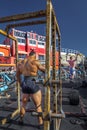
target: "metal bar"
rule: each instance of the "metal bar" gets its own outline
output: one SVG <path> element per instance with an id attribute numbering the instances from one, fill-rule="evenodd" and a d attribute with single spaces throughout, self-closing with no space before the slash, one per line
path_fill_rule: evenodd
<path id="1" fill-rule="evenodd" d="M 2 30 L 0 30 L 0 34 L 1 34 L 8 37 L 9 38 L 15 41 L 18 40 L 16 38 L 6 32 Z"/>
<path id="2" fill-rule="evenodd" d="M 46 72 L 44 73 L 46 73 L 45 80 L 48 80 L 50 76 L 50 52 L 51 38 L 51 9 L 50 0 L 47 0 L 47 8 L 46 12 L 47 10 L 46 15 L 47 20 L 46 23 L 46 63 L 45 64 L 46 68 Z M 44 116 L 46 117 L 50 111 L 50 86 L 47 86 L 47 88 L 45 88 L 45 109 Z M 44 130 L 49 130 L 50 128 L 50 121 L 44 121 Z"/>
<path id="3" fill-rule="evenodd" d="M 51 113 L 51 118 L 55 118 L 58 119 L 56 118 L 62 119 L 60 118 L 65 118 L 65 115 L 60 113 L 59 114 L 55 113 Z M 57 123 L 58 123 L 58 122 L 57 121 Z"/>
<path id="4" fill-rule="evenodd" d="M 11 119 L 12 118 L 18 114 L 20 113 L 20 109 L 15 110 L 11 115 Z"/>
<path id="5" fill-rule="evenodd" d="M 21 89 L 19 82 L 17 80 L 16 84 L 17 88 L 17 97 L 18 95 L 17 99 L 17 103 L 19 111 L 20 111 L 20 87 Z M 16 39 L 15 44 L 15 49 L 16 53 L 15 51 L 16 57 L 16 67 L 17 69 L 18 57 L 18 43 Z"/>
<path id="6" fill-rule="evenodd" d="M 55 80 L 56 78 L 56 57 L 55 59 L 56 53 L 55 55 L 56 51 L 56 28 L 55 23 L 55 19 L 52 15 L 52 59 L 53 71 L 53 75 L 52 79 Z M 56 95 L 57 89 L 57 85 L 55 84 L 53 84 L 53 96 L 54 94 L 53 98 L 54 96 L 53 103 L 53 112 L 55 112 L 56 114 L 57 110 L 57 99 Z"/>
<path id="7" fill-rule="evenodd" d="M 57 88 L 58 85 L 56 84 L 56 85 L 54 85 L 55 87 L 54 87 L 54 97 L 55 99 L 54 100 L 55 100 L 55 103 L 54 103 L 54 111 L 56 113 L 56 116 L 54 116 L 56 119 L 55 119 L 55 122 L 54 122 L 55 124 L 54 124 L 55 130 L 58 130 L 60 126 L 60 121 L 59 121 L 61 118 L 58 119 L 58 118 L 55 117 L 58 116 L 59 117 L 63 116 L 60 114 L 60 115 L 57 115 L 57 111 L 60 111 L 59 109 L 60 109 L 60 103 L 59 102 L 60 102 L 60 91 L 58 96 L 56 96 L 57 90 L 58 88 Z M 55 16 L 54 13 L 52 13 L 52 18 L 54 19 L 52 21 L 53 21 L 54 34 L 55 33 L 55 36 L 53 37 L 55 41 L 55 47 L 56 47 L 56 18 Z M 56 48 L 54 49 L 56 53 Z M 59 78 L 59 82 L 60 82 L 60 78 Z M 53 11 L 53 8 L 52 8 L 52 11 Z M 58 99 L 59 99 L 59 102 L 58 102 Z M 58 57 L 59 58 L 59 57 Z M 56 77 L 55 77 L 56 78 Z M 59 84 L 60 85 L 60 84 Z M 60 87 L 60 86 L 59 86 Z"/>
<path id="8" fill-rule="evenodd" d="M 49 80 L 44 83 L 44 84 L 48 85 L 46 84 L 59 84 L 60 83 L 59 80 L 56 80 L 52 79 L 54 80 Z"/>
<path id="9" fill-rule="evenodd" d="M 60 98 L 59 102 L 60 106 L 60 112 L 62 109 L 62 80 L 60 80 L 59 85 L 59 89 L 61 90 L 59 94 L 59 98 Z"/>
<path id="10" fill-rule="evenodd" d="M 15 45 L 16 55 L 16 66 L 17 68 L 18 55 L 18 46 L 17 39 L 6 32 L 2 30 L 0 30 L 0 34 L 1 34 L 8 37 L 9 38 L 15 41 Z M 17 104 L 18 102 L 18 109 L 13 112 L 10 117 L 12 118 L 17 114 L 20 112 L 20 87 L 18 82 L 16 82 L 17 88 L 17 92 L 18 96 L 17 94 L 18 98 L 16 99 L 18 99 Z M 5 124 L 7 121 L 6 117 L 4 120 L 3 118 L 2 122 L 1 120 L 2 124 Z"/>
<path id="11" fill-rule="evenodd" d="M 17 21 L 22 20 L 34 18 L 43 17 L 46 15 L 46 10 L 40 10 L 40 11 L 28 13 L 21 14 L 9 16 L 0 18 L 0 23 L 4 23 L 13 21 Z"/>
<path id="12" fill-rule="evenodd" d="M 20 110 L 19 109 L 16 110 L 13 113 L 7 116 L 7 118 L 5 118 L 0 121 L 2 125 L 6 124 L 7 121 L 15 116 L 20 113 Z M 8 118 L 10 118 L 8 119 Z"/>
<path id="13" fill-rule="evenodd" d="M 5 66 L 3 67 L 15 66 L 15 64 L 0 64 L 0 67 L 2 67 Z"/>
<path id="14" fill-rule="evenodd" d="M 56 29 L 58 36 L 58 40 L 59 54 L 59 87 L 61 90 L 60 97 L 59 102 L 60 100 L 60 110 L 62 110 L 62 86 L 61 73 L 61 46 L 60 42 L 61 36 L 59 26 L 57 22 L 57 21 L 54 9 L 53 8 L 52 6 L 52 11 L 54 18 L 55 16 L 55 21 Z"/>
<path id="15" fill-rule="evenodd" d="M 61 89 L 59 89 L 56 94 L 56 96 L 59 96 L 59 94 L 61 91 Z"/>
<path id="16" fill-rule="evenodd" d="M 12 28 L 22 26 L 27 26 L 31 25 L 44 24 L 46 23 L 46 20 L 38 20 L 36 21 L 26 22 L 14 24 L 11 24 L 7 25 L 5 31 L 8 32 L 10 28 Z"/>
<path id="17" fill-rule="evenodd" d="M 17 67 L 18 55 L 18 46 L 17 39 L 11 35 L 6 32 L 2 30 L 0 30 L 0 34 L 1 34 L 15 41 L 15 45 L 16 53 L 16 65 Z"/>
<path id="18" fill-rule="evenodd" d="M 58 35 L 58 39 L 60 39 L 61 36 L 59 27 L 56 17 L 55 12 L 53 8 L 53 5 L 52 7 L 52 11 L 54 18 L 55 16 L 55 20 L 56 30 Z"/>
<path id="19" fill-rule="evenodd" d="M 54 113 L 50 111 L 48 115 L 49 120 L 51 118 L 57 118 L 55 119 L 59 118 L 62 119 L 60 118 L 65 118 L 65 113 L 63 111 L 60 113 Z M 33 117 L 34 116 L 38 116 L 43 117 L 44 120 L 44 113 L 40 112 L 42 113 L 38 112 L 40 113 L 36 112 L 32 112 Z"/>
<path id="20" fill-rule="evenodd" d="M 18 95 L 17 100 L 18 109 L 20 112 L 20 86 L 19 82 L 16 82 L 17 88 L 17 97 Z"/>
<path id="21" fill-rule="evenodd" d="M 81 113 L 69 112 L 65 112 L 66 117 L 87 117 L 87 114 L 85 113 Z"/>
<path id="22" fill-rule="evenodd" d="M 58 84 L 59 88 L 61 91 L 59 91 L 59 95 L 57 96 L 56 96 L 58 100 L 58 111 L 61 111 L 62 110 L 62 88 L 61 75 L 61 54 L 60 50 L 61 52 L 60 39 L 60 31 L 57 21 L 53 7 L 52 8 L 52 15 L 55 20 L 55 23 L 54 23 L 56 27 L 56 31 L 58 35 L 58 40 L 59 54 L 59 58 L 58 56 L 59 64 L 59 83 Z M 60 126 L 61 119 L 55 119 L 55 130 L 59 130 Z M 52 3 L 51 4 L 52 6 Z"/>
<path id="23" fill-rule="evenodd" d="M 55 18 L 52 14 L 52 58 L 53 64 L 52 62 L 53 68 L 53 78 L 51 79 L 55 80 L 56 78 L 56 29 L 55 22 Z M 51 112 L 51 117 L 56 118 L 55 120 L 55 125 L 54 123 L 55 130 L 59 129 L 58 128 L 58 121 L 57 120 L 59 119 L 56 119 L 60 117 L 57 115 L 58 108 L 57 101 L 57 95 L 56 97 L 57 89 L 57 84 L 54 84 L 52 85 L 53 89 L 53 112 L 52 114 Z M 55 117 L 53 114 L 53 113 L 57 113 L 55 115 L 57 116 Z"/>
<path id="24" fill-rule="evenodd" d="M 51 85 L 51 83 L 54 84 L 59 84 L 59 81 L 57 80 L 51 80 L 50 83 Z"/>

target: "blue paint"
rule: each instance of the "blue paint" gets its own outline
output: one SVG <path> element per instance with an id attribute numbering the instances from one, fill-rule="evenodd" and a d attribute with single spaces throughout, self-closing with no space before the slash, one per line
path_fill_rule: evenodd
<path id="1" fill-rule="evenodd" d="M 5 85 L 1 87 L 0 88 L 0 92 L 2 92 L 8 89 L 8 87 L 9 86 Z"/>
<path id="2" fill-rule="evenodd" d="M 11 82 L 11 80 L 5 73 L 4 76 L 6 80 Z"/>

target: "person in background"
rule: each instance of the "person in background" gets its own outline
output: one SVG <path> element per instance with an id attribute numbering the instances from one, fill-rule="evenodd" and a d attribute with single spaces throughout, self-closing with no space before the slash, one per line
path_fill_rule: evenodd
<path id="1" fill-rule="evenodd" d="M 75 64 L 76 66 L 75 62 L 77 61 L 77 55 L 79 54 L 77 54 L 75 59 L 74 60 L 72 56 L 70 56 L 70 58 L 71 59 L 67 60 L 67 54 L 66 56 L 66 60 L 69 64 L 70 77 L 70 79 L 74 79 L 75 75 Z"/>
<path id="2" fill-rule="evenodd" d="M 45 72 L 45 67 L 44 67 L 40 64 L 39 60 L 36 60 L 36 54 L 33 49 L 29 54 L 29 56 L 20 62 L 18 63 L 17 68 L 17 79 L 20 84 L 20 87 L 21 85 L 23 95 L 22 96 L 22 104 L 20 114 L 20 115 L 21 122 L 25 114 L 25 109 L 29 98 L 31 97 L 36 107 L 37 112 L 42 112 L 41 101 L 42 103 L 42 95 L 40 87 L 36 84 L 35 85 L 35 81 L 37 77 L 38 70 L 43 71 L 41 72 Z M 43 121 L 42 117 L 39 117 L 39 128 L 40 130 L 43 126 Z"/>

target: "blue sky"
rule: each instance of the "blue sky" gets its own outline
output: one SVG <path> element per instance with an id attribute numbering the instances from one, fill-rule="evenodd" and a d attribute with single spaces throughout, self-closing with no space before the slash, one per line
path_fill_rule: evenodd
<path id="1" fill-rule="evenodd" d="M 87 0 L 52 0 L 53 6 L 56 14 L 56 18 L 57 18 L 61 33 L 61 44 L 62 48 L 67 48 L 74 49 L 79 51 L 87 56 Z M 20 14 L 29 12 L 33 12 L 46 9 L 46 0 L 0 0 L 0 17 L 12 15 L 16 14 Z M 42 35 L 46 35 L 45 34 L 46 29 L 44 23 L 43 25 L 33 26 L 29 26 L 25 27 L 17 28 L 18 29 L 26 31 L 29 31 L 34 30 L 32 31 Z M 8 23 L 4 24 L 0 24 L 0 29 L 4 29 Z M 16 23 L 16 21 L 15 21 L 11 23 Z"/>

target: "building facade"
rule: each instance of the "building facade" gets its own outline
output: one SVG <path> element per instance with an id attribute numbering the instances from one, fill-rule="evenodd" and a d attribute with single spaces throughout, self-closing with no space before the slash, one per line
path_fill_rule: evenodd
<path id="1" fill-rule="evenodd" d="M 12 29 L 11 34 L 13 36 L 16 38 L 17 38 L 18 44 L 18 58 L 24 58 L 28 56 L 30 51 L 33 49 L 35 50 L 37 59 L 39 59 L 43 65 L 44 63 L 45 65 L 45 61 L 46 47 L 46 37 L 38 34 L 31 31 L 32 32 L 27 32 L 14 29 Z M 77 63 L 79 63 L 84 59 L 81 59 L 85 56 L 76 50 L 65 48 L 67 49 L 63 48 L 61 50 L 61 63 L 64 65 L 68 65 L 68 63 L 66 61 L 66 54 L 68 54 L 68 57 L 71 56 L 75 57 L 78 52 L 80 54 L 78 58 Z M 16 54 L 14 53 L 16 53 L 15 48 L 15 42 L 7 38 L 8 39 L 4 41 L 4 44 L 10 43 L 10 52 L 12 57 L 15 57 Z M 58 66 L 59 62 L 58 64 L 59 59 L 58 52 L 58 41 L 55 42 L 57 42 L 56 47 L 56 66 Z M 52 66 L 52 50 L 50 53 L 50 60 Z"/>
<path id="2" fill-rule="evenodd" d="M 29 52 L 33 49 L 35 50 L 36 54 L 36 56 L 39 60 L 44 61 L 45 59 L 45 43 L 46 39 L 45 36 L 42 36 L 32 32 L 27 32 L 21 31 L 14 29 L 12 29 L 12 35 L 17 38 L 18 42 L 18 57 L 21 58 L 25 58 L 28 54 L 29 56 Z M 15 44 L 13 40 L 12 46 L 13 50 L 12 55 L 15 56 Z"/>

